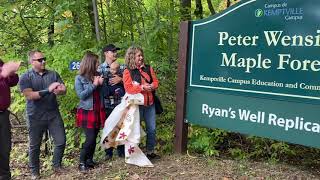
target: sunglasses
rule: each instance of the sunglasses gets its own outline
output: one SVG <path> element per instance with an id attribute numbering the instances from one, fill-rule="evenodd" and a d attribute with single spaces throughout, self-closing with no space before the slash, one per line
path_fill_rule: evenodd
<path id="1" fill-rule="evenodd" d="M 32 60 L 34 61 L 38 61 L 40 63 L 44 62 L 45 60 L 46 62 L 46 58 L 44 56 L 43 58 L 35 59 Z"/>

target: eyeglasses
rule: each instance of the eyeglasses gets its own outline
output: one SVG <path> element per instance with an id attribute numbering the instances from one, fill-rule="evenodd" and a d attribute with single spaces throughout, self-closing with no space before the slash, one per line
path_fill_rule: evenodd
<path id="1" fill-rule="evenodd" d="M 44 58 L 34 59 L 32 60 L 35 61 L 39 61 L 37 62 L 41 63 L 46 61 L 46 57 L 42 57 Z"/>

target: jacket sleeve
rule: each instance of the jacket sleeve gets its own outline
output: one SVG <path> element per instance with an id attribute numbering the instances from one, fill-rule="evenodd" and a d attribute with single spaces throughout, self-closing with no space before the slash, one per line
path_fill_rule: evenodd
<path id="1" fill-rule="evenodd" d="M 32 84 L 29 77 L 29 71 L 26 72 L 20 76 L 19 85 L 21 93 L 22 92 L 26 89 L 31 88 L 33 90 Z"/>
<path id="2" fill-rule="evenodd" d="M 12 87 L 18 84 L 19 80 L 19 78 L 17 74 L 16 73 L 12 75 L 8 77 L 7 76 L 7 81 L 9 86 Z"/>
<path id="3" fill-rule="evenodd" d="M 128 69 L 125 69 L 123 75 L 123 80 L 125 91 L 130 94 L 134 94 L 141 93 L 142 91 L 142 86 L 139 84 L 133 84 L 133 83 L 130 73 Z"/>
<path id="4" fill-rule="evenodd" d="M 89 97 L 93 94 L 93 92 L 96 88 L 97 87 L 92 84 L 92 83 L 88 81 L 88 83 L 90 83 L 85 89 L 84 86 L 84 81 L 82 80 L 81 79 L 79 75 L 77 77 L 76 75 L 75 84 L 75 88 L 77 96 L 82 100 L 83 100 Z"/>
<path id="5" fill-rule="evenodd" d="M 60 73 L 58 73 L 54 71 L 54 72 L 56 76 L 56 82 L 58 82 L 62 84 L 64 84 L 64 83 L 59 74 Z"/>
<path id="6" fill-rule="evenodd" d="M 159 85 L 159 82 L 154 71 L 152 67 L 150 65 L 150 71 L 152 78 L 153 81 L 152 84 L 155 90 L 156 89 L 157 89 Z"/>

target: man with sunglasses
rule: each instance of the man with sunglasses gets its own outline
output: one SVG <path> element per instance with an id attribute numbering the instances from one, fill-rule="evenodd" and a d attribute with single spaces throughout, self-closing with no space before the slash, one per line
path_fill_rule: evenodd
<path id="1" fill-rule="evenodd" d="M 32 179 L 39 179 L 40 175 L 39 171 L 40 167 L 39 162 L 40 148 L 43 135 L 48 130 L 51 137 L 52 136 L 55 145 L 53 155 L 52 165 L 55 172 L 60 173 L 61 171 L 61 164 L 66 142 L 66 138 L 64 125 L 60 114 L 56 97 L 58 95 L 62 95 L 66 93 L 66 88 L 60 76 L 57 72 L 45 69 L 46 59 L 41 51 L 36 50 L 29 52 L 28 57 L 32 68 L 22 75 L 19 83 L 21 91 L 27 100 L 26 113 L 27 111 L 27 120 L 29 136 L 29 165 L 31 169 Z"/>
<path id="2" fill-rule="evenodd" d="M 110 71 L 110 65 L 117 60 L 117 51 L 121 49 L 113 44 L 107 44 L 102 50 L 103 55 L 105 59 L 105 61 L 101 64 L 100 64 L 98 68 L 98 72 L 104 77 L 103 88 L 105 90 L 119 83 L 122 83 L 122 76 L 116 75 L 112 75 Z M 107 117 L 111 114 L 112 110 L 119 104 L 121 103 L 121 97 L 119 96 L 105 96 L 104 99 L 104 105 L 106 112 Z M 124 145 L 119 145 L 117 148 L 117 152 L 119 157 L 123 157 L 125 156 L 124 149 Z M 105 160 L 109 160 L 112 158 L 113 154 L 113 148 L 110 148 L 105 150 L 106 153 Z M 125 68 L 125 66 L 124 65 L 120 65 L 120 73 L 122 74 Z"/>
<path id="3" fill-rule="evenodd" d="M 10 88 L 17 85 L 19 79 L 16 73 L 20 65 L 20 62 L 10 62 L 4 63 L 0 58 L 0 89 L 1 93 L 0 98 L 0 180 L 5 179 L 11 179 L 11 175 L 10 171 L 9 160 L 11 148 L 11 127 L 9 117 L 10 112 L 8 110 L 11 102 L 10 93 Z"/>

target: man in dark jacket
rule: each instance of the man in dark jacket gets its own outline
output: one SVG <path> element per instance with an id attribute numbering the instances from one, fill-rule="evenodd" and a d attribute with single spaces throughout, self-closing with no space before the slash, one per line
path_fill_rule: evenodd
<path id="1" fill-rule="evenodd" d="M 21 63 L 17 62 L 11 62 L 5 63 L 0 59 L 0 93 L 1 91 L 0 98 L 0 180 L 4 180 L 11 179 L 10 169 L 9 164 L 9 159 L 11 148 L 11 127 L 9 119 L 9 113 L 8 109 L 10 105 L 11 101 L 10 94 L 10 87 L 17 85 L 19 79 L 16 73 Z"/>

